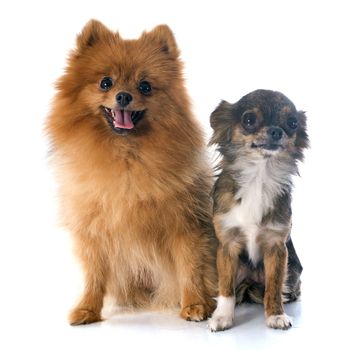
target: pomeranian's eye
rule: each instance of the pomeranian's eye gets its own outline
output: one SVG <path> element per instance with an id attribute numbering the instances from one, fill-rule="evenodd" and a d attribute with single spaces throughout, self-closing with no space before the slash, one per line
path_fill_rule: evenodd
<path id="1" fill-rule="evenodd" d="M 254 129 L 257 123 L 257 118 L 255 114 L 251 112 L 246 112 L 248 113 L 244 113 L 242 117 L 242 123 L 244 127 L 248 130 L 250 130 Z"/>
<path id="2" fill-rule="evenodd" d="M 152 89 L 151 84 L 147 81 L 141 81 L 138 88 L 141 93 L 146 96 L 150 95 L 152 91 Z"/>
<path id="3" fill-rule="evenodd" d="M 298 122 L 296 118 L 294 117 L 289 117 L 287 120 L 287 124 L 289 128 L 295 130 L 298 126 Z"/>
<path id="4" fill-rule="evenodd" d="M 101 80 L 100 84 L 100 88 L 104 91 L 108 91 L 113 85 L 113 81 L 111 77 L 105 77 Z"/>

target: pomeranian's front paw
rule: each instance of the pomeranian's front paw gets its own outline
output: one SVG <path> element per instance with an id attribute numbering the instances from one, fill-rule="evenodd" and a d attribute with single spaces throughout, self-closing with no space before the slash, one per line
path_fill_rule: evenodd
<path id="1" fill-rule="evenodd" d="M 79 308 L 75 308 L 71 313 L 69 317 L 70 326 L 71 325 L 75 326 L 78 325 L 82 325 L 102 321 L 100 314 L 88 309 Z"/>
<path id="2" fill-rule="evenodd" d="M 266 319 L 266 323 L 268 327 L 276 329 L 280 329 L 285 330 L 289 329 L 292 325 L 292 322 L 290 318 L 284 313 L 285 314 L 277 315 L 272 315 L 267 317 Z"/>
<path id="3" fill-rule="evenodd" d="M 211 311 L 209 307 L 205 305 L 201 304 L 193 304 L 195 305 L 190 305 L 183 308 L 182 309 L 180 313 L 181 317 L 188 321 L 194 321 L 198 322 L 207 319 L 209 316 Z"/>

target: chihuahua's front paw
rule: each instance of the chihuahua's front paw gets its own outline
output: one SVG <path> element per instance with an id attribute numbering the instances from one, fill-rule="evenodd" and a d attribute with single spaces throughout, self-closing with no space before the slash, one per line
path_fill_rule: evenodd
<path id="1" fill-rule="evenodd" d="M 221 331 L 231 328 L 233 324 L 233 320 L 234 316 L 232 310 L 219 310 L 217 309 L 214 313 L 211 319 L 209 320 L 208 325 L 209 328 L 212 332 Z"/>
<path id="2" fill-rule="evenodd" d="M 284 313 L 285 314 L 277 315 L 272 315 L 267 317 L 266 319 L 266 323 L 268 327 L 276 329 L 280 329 L 285 330 L 289 329 L 292 325 L 292 322 L 289 316 Z"/>
<path id="3" fill-rule="evenodd" d="M 213 332 L 222 331 L 231 328 L 233 324 L 233 317 L 230 315 L 215 315 L 215 312 L 213 316 L 209 321 L 208 324 L 209 329 Z"/>
<path id="4" fill-rule="evenodd" d="M 217 307 L 211 319 L 209 320 L 208 325 L 209 329 L 213 332 L 227 330 L 225 329 L 231 328 L 233 324 L 234 314 L 236 299 L 234 296 L 225 297 L 220 295 L 217 300 Z"/>
<path id="5" fill-rule="evenodd" d="M 101 316 L 97 313 L 93 311 L 88 309 L 76 308 L 71 313 L 69 317 L 70 326 L 71 325 L 75 326 L 78 325 L 82 325 L 102 321 Z"/>

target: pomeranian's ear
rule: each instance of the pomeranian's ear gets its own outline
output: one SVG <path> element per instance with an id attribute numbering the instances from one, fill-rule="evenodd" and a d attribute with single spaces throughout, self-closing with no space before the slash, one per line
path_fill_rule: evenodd
<path id="1" fill-rule="evenodd" d="M 219 105 L 212 113 L 210 117 L 210 124 L 213 130 L 213 134 L 210 140 L 209 145 L 219 144 L 220 145 L 230 142 L 232 137 L 233 116 L 234 110 L 234 105 L 231 104 L 225 101 L 221 101 Z"/>
<path id="2" fill-rule="evenodd" d="M 166 24 L 156 26 L 152 31 L 143 34 L 142 38 L 148 42 L 159 47 L 160 50 L 166 54 L 173 57 L 179 57 L 179 51 L 177 47 L 176 41 L 172 31 Z"/>
<path id="3" fill-rule="evenodd" d="M 78 51 L 81 51 L 88 47 L 91 47 L 101 40 L 106 40 L 111 36 L 112 32 L 105 26 L 100 22 L 96 20 L 92 19 L 86 24 L 81 33 L 77 37 L 77 47 Z"/>

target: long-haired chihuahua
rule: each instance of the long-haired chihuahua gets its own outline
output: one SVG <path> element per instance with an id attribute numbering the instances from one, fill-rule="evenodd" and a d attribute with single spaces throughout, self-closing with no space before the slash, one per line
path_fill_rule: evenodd
<path id="1" fill-rule="evenodd" d="M 214 131 L 210 144 L 216 145 L 223 158 L 219 166 L 220 171 L 213 191 L 214 201 L 214 223 L 217 236 L 220 242 L 217 257 L 217 264 L 219 276 L 219 294 L 217 307 L 209 323 L 209 328 L 213 331 L 220 331 L 231 327 L 233 323 L 235 305 L 244 301 L 259 302 L 264 304 L 266 323 L 270 328 L 287 329 L 292 325 L 291 319 L 284 313 L 283 302 L 295 301 L 300 294 L 300 276 L 302 268 L 291 239 L 291 202 L 292 176 L 298 174 L 298 161 L 303 160 L 303 151 L 308 145 L 308 136 L 306 130 L 306 117 L 304 112 L 297 111 L 293 103 L 281 93 L 268 90 L 257 90 L 246 95 L 233 105 L 223 100 L 211 116 L 211 125 Z"/>

